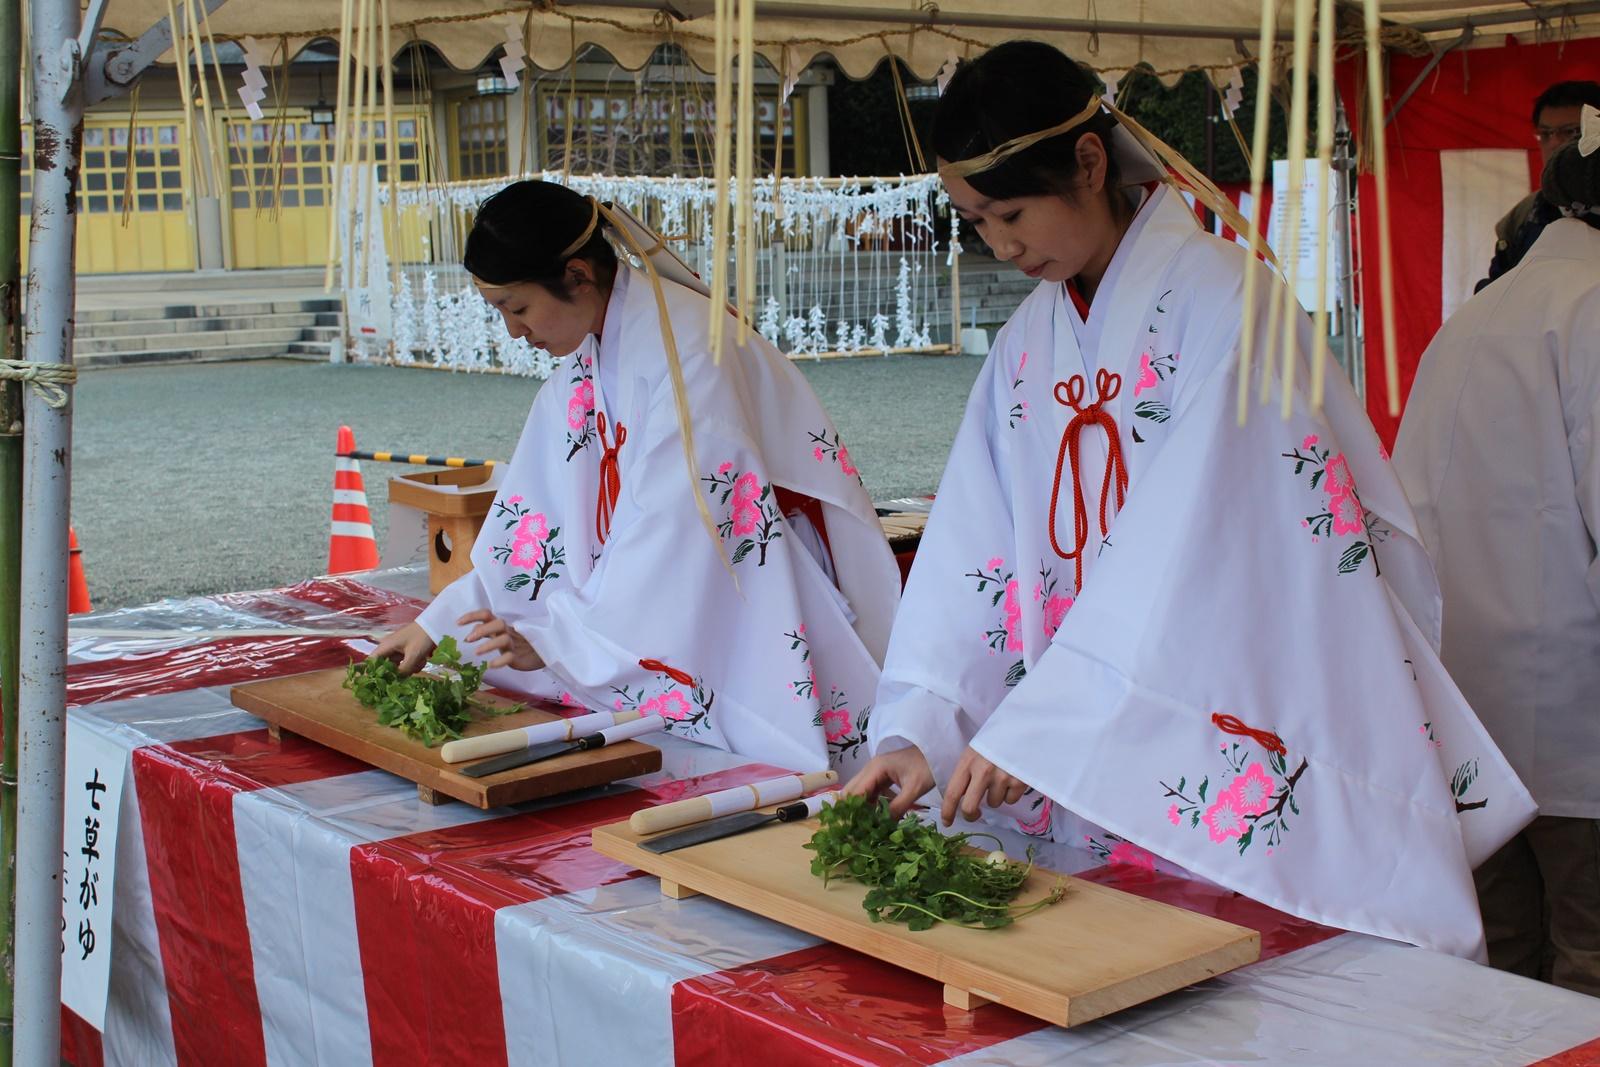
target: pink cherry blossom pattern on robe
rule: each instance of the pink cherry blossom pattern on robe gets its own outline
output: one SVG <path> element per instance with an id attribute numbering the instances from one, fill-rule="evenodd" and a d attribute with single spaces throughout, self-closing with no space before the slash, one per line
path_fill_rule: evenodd
<path id="1" fill-rule="evenodd" d="M 1361 534 L 1366 531 L 1364 510 L 1353 489 L 1330 498 L 1329 507 L 1332 518 L 1332 530 L 1335 535 Z"/>
<path id="2" fill-rule="evenodd" d="M 1019 652 L 1024 649 L 1021 635 L 1021 603 L 1019 595 L 1019 582 L 1013 579 L 1006 585 L 1005 608 L 1006 651 Z"/>
<path id="3" fill-rule="evenodd" d="M 835 708 L 821 711 L 821 719 L 824 729 L 826 740 L 830 742 L 837 742 L 843 740 L 850 732 L 852 726 L 851 717 L 847 709 Z"/>
<path id="4" fill-rule="evenodd" d="M 1074 602 L 1072 597 L 1060 595 L 1053 595 L 1046 600 L 1043 610 L 1043 627 L 1046 638 L 1052 638 L 1061 625 Z"/>
<path id="5" fill-rule="evenodd" d="M 1247 816 L 1260 815 L 1271 807 L 1273 794 L 1277 788 L 1278 783 L 1259 762 L 1252 762 L 1243 772 L 1234 778 L 1228 790 L 1232 795 L 1234 805 L 1240 813 Z"/>
<path id="6" fill-rule="evenodd" d="M 1151 366 L 1152 354 L 1148 349 L 1140 357 L 1139 375 L 1134 385 L 1133 394 L 1136 397 L 1146 390 L 1154 388 L 1160 383 L 1155 369 Z"/>
<path id="7" fill-rule="evenodd" d="M 1110 852 L 1107 858 L 1108 864 L 1130 866 L 1152 871 L 1156 870 L 1156 857 L 1147 850 L 1127 841 L 1120 841 Z"/>
<path id="8" fill-rule="evenodd" d="M 1243 812 L 1238 809 L 1236 798 L 1231 791 L 1224 790 L 1204 813 L 1201 821 L 1206 824 L 1212 842 L 1221 843 L 1240 837 L 1246 829 L 1246 820 Z"/>

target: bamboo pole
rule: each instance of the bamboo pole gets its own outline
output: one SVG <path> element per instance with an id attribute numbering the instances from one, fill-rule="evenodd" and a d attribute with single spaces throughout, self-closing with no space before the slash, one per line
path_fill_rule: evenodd
<path id="1" fill-rule="evenodd" d="M 26 578 L 21 597 L 18 720 L 18 827 L 16 856 L 15 995 L 15 1061 L 29 1066 L 60 1063 L 62 859 L 66 713 L 67 553 L 61 549 L 67 534 L 71 468 L 72 317 L 75 299 L 74 248 L 77 215 L 70 210 L 80 161 L 84 94 L 77 63 L 62 63 L 68 43 L 78 39 L 81 18 L 78 0 L 31 0 L 29 41 L 34 129 L 34 157 L 29 254 L 32 295 L 24 329 L 24 358 L 59 379 L 59 393 L 24 390 L 23 500 L 21 569 Z"/>
<path id="2" fill-rule="evenodd" d="M 12 1063 L 15 883 L 14 878 L 17 822 L 17 734 L 22 497 L 22 408 L 20 384 L 14 381 L 0 382 L 0 746 L 0 902 L 0 1066 Z M 19 331 L 20 257 L 20 66 L 22 53 L 20 0 L 0 0 L 0 117 L 0 359 L 20 359 Z"/>

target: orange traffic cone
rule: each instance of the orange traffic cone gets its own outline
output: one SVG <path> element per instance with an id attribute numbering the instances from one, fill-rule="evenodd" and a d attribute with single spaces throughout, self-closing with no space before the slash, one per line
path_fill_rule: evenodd
<path id="1" fill-rule="evenodd" d="M 371 518 L 358 461 L 349 455 L 356 449 L 353 432 L 347 425 L 338 429 L 331 530 L 327 571 L 334 574 L 375 569 L 379 563 L 379 555 L 371 523 Z"/>
<path id="2" fill-rule="evenodd" d="M 69 525 L 69 583 L 68 600 L 69 614 L 74 615 L 88 613 L 92 611 L 81 555 L 82 551 L 78 544 L 75 532 Z"/>

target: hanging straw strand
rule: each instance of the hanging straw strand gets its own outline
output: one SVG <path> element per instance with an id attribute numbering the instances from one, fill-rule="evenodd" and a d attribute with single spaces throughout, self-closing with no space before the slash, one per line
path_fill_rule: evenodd
<path id="1" fill-rule="evenodd" d="M 330 206 L 325 265 L 324 287 L 330 291 L 333 287 L 335 267 L 339 255 L 338 224 L 343 205 L 342 184 L 340 178 L 349 123 L 348 114 L 352 27 L 354 16 L 354 0 L 342 0 L 342 10 L 339 31 L 339 44 L 338 77 L 332 151 L 329 163 L 329 192 L 328 201 Z"/>
<path id="2" fill-rule="evenodd" d="M 1276 33 L 1276 21 L 1273 0 L 1262 0 L 1258 54 L 1260 58 L 1253 133 L 1253 148 L 1250 154 L 1250 191 L 1255 232 L 1264 232 L 1266 217 L 1262 201 L 1268 157 L 1268 140 L 1272 99 L 1270 86 Z M 1255 262 L 1249 262 L 1244 281 L 1243 300 L 1237 393 L 1237 424 L 1244 425 L 1247 416 L 1250 378 L 1257 319 L 1257 292 L 1262 271 Z"/>
<path id="3" fill-rule="evenodd" d="M 1318 107 L 1317 154 L 1319 169 L 1318 177 L 1317 284 L 1312 359 L 1311 405 L 1320 412 L 1324 397 L 1324 382 L 1328 348 L 1328 329 L 1329 309 L 1327 300 L 1331 169 L 1335 122 L 1334 105 L 1334 0 L 1319 0 L 1317 46 Z"/>
<path id="4" fill-rule="evenodd" d="M 1281 414 L 1286 420 L 1292 412 L 1297 362 L 1296 335 L 1298 304 L 1297 288 L 1299 260 L 1298 249 L 1303 211 L 1302 198 L 1305 175 L 1305 144 L 1308 130 L 1310 57 L 1312 38 L 1313 0 L 1295 0 L 1293 61 L 1294 65 L 1289 130 L 1289 159 L 1285 217 L 1286 283 L 1281 293 L 1282 315 L 1278 354 L 1281 361 Z"/>
<path id="5" fill-rule="evenodd" d="M 738 11 L 738 47 L 739 65 L 738 136 L 735 149 L 737 184 L 736 208 L 738 215 L 737 238 L 735 244 L 735 265 L 737 269 L 736 303 L 739 311 L 739 345 L 748 343 L 750 313 L 755 297 L 755 279 L 754 275 L 756 243 L 754 233 L 753 192 L 755 141 L 754 103 L 754 51 L 753 47 L 755 0 L 736 0 Z"/>
<path id="6" fill-rule="evenodd" d="M 639 245 L 624 220 L 608 208 L 595 201 L 613 230 L 640 261 L 649 278 L 657 306 L 660 331 L 664 346 L 691 492 L 703 527 L 714 546 L 719 559 L 737 588 L 739 584 L 726 553 L 724 544 L 700 487 L 699 467 L 694 440 L 693 421 L 679 353 L 661 280 L 653 261 Z M 713 310 L 727 314 L 713 293 L 711 304 Z"/>
<path id="7" fill-rule="evenodd" d="M 1397 417 L 1400 413 L 1399 381 L 1394 318 L 1394 295 L 1386 136 L 1384 125 L 1384 80 L 1378 0 L 1365 0 L 1366 64 L 1369 111 L 1368 121 L 1371 130 L 1374 160 L 1373 174 L 1377 195 L 1379 241 L 1379 297 L 1389 415 Z"/>

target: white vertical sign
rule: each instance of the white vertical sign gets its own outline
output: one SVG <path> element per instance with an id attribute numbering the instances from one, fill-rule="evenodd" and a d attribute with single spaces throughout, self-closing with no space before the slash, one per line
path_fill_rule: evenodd
<path id="1" fill-rule="evenodd" d="M 1318 159 L 1307 159 L 1301 192 L 1298 248 L 1286 249 L 1280 246 L 1288 231 L 1287 213 L 1289 186 L 1289 163 L 1285 160 L 1273 160 L 1273 200 L 1267 240 L 1286 274 L 1291 258 L 1296 264 L 1296 296 L 1304 309 L 1313 313 L 1317 304 L 1317 283 L 1319 268 L 1317 253 L 1319 234 L 1328 233 L 1325 253 L 1327 266 L 1325 302 L 1330 314 L 1337 303 L 1340 272 L 1336 263 L 1337 243 L 1332 227 L 1336 221 L 1334 217 L 1324 218 L 1318 214 L 1320 189 L 1324 183 L 1332 183 L 1333 176 L 1330 168 L 1323 168 Z M 1336 209 L 1337 199 L 1331 186 L 1328 201 L 1330 213 Z"/>
<path id="2" fill-rule="evenodd" d="M 128 751 L 69 716 L 67 730 L 63 860 L 62 1003 L 96 1029 L 103 1030 L 110 968 L 115 861 L 119 816 Z"/>

